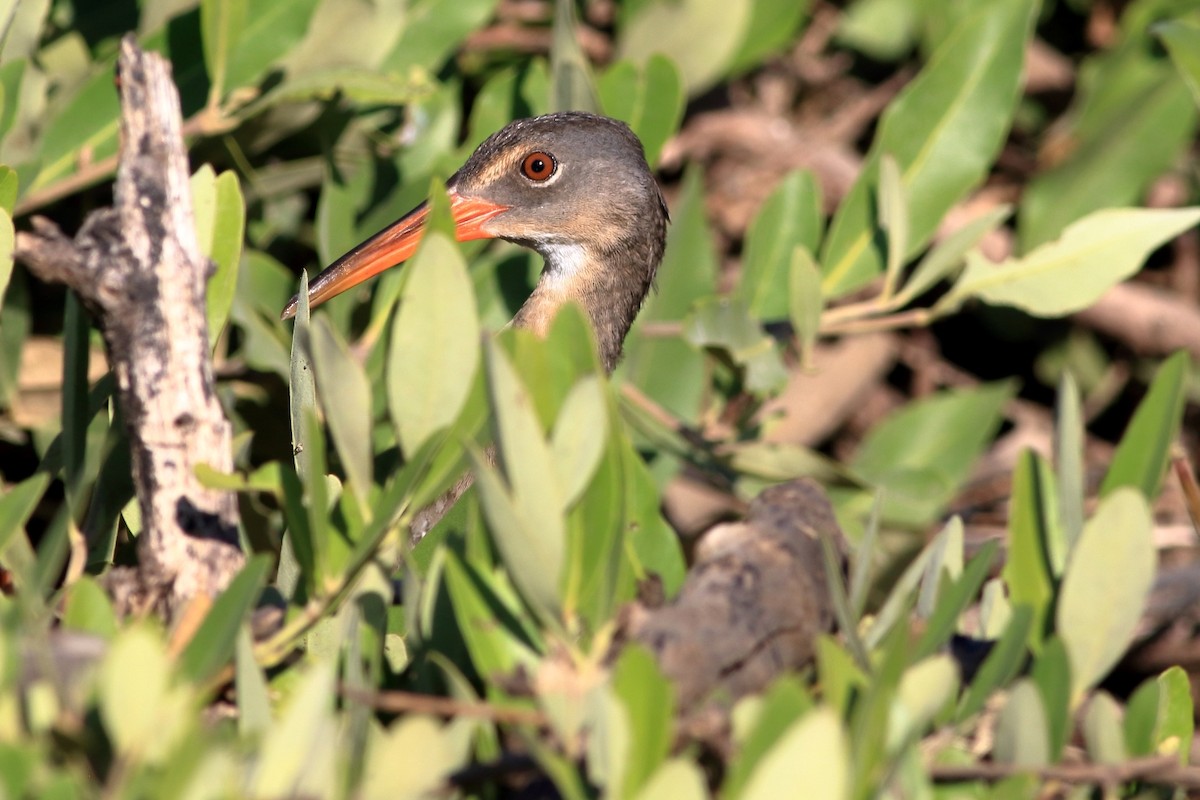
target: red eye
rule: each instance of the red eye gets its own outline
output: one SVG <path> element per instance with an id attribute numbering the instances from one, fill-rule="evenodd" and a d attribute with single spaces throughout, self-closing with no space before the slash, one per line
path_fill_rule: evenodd
<path id="1" fill-rule="evenodd" d="M 537 151 L 525 156 L 521 167 L 523 175 L 530 180 L 537 182 L 543 182 L 547 180 L 555 173 L 557 165 L 552 155 L 541 151 Z"/>

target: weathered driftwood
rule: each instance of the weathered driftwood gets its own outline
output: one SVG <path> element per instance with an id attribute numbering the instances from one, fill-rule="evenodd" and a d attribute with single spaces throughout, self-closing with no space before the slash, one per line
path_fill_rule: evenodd
<path id="1" fill-rule="evenodd" d="M 211 597 L 221 590 L 244 562 L 237 543 L 238 512 L 235 495 L 202 487 L 193 472 L 198 463 L 223 471 L 232 470 L 231 431 L 216 394 L 211 365 L 205 307 L 205 286 L 213 267 L 200 253 L 194 225 L 186 150 L 182 139 L 180 103 L 168 63 L 156 54 L 142 52 L 130 36 L 122 41 L 118 67 L 122 110 L 122 145 L 115 189 L 115 206 L 91 213 L 72 242 L 47 220 L 34 220 L 35 233 L 18 233 L 15 256 L 42 280 L 62 282 L 78 294 L 103 332 L 130 441 L 134 479 L 143 522 L 137 571 L 114 570 L 110 585 L 125 609 L 152 604 L 173 616 L 194 598 Z"/>
<path id="2" fill-rule="evenodd" d="M 821 540 L 830 539 L 844 564 L 845 542 L 823 490 L 812 480 L 798 480 L 766 489 L 751 504 L 745 522 L 716 526 L 699 543 L 696 559 L 677 598 L 665 606 L 637 603 L 627 609 L 621 638 L 639 642 L 652 652 L 665 675 L 673 681 L 685 726 L 691 734 L 705 736 L 710 725 L 704 721 L 707 700 L 725 709 L 736 699 L 764 688 L 777 676 L 811 663 L 818 636 L 834 629 L 834 618 Z"/>

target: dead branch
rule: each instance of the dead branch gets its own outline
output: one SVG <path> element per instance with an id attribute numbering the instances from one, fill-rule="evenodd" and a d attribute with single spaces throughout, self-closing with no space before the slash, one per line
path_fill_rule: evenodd
<path id="1" fill-rule="evenodd" d="M 937 783 L 954 783 L 978 781 L 995 782 L 1022 775 L 1035 775 L 1039 780 L 1079 785 L 1117 786 L 1133 781 L 1191 789 L 1200 788 L 1200 768 L 1181 765 L 1177 755 L 1140 758 L 1117 764 L 1063 764 L 1038 767 L 986 762 L 959 765 L 935 764 L 930 766 L 930 775 Z"/>
<path id="2" fill-rule="evenodd" d="M 745 523 L 720 525 L 708 532 L 697 547 L 697 557 L 677 598 L 661 608 L 638 602 L 626 609 L 618 640 L 632 639 L 651 650 L 664 674 L 673 682 L 681 711 L 699 721 L 710 715 L 702 703 L 718 697 L 727 703 L 761 689 L 782 673 L 802 667 L 813 658 L 817 637 L 832 630 L 834 623 L 821 540 L 829 536 L 844 555 L 845 543 L 823 490 L 812 480 L 798 480 L 766 489 L 751 504 Z M 695 729 L 685 719 L 685 730 L 694 735 Z M 711 729 L 707 720 L 696 723 L 704 730 Z"/>
<path id="3" fill-rule="evenodd" d="M 211 366 L 205 310 L 205 285 L 213 267 L 199 252 L 190 197 L 188 163 L 182 136 L 180 104 L 167 62 L 157 55 L 140 51 L 132 37 L 123 39 L 119 61 L 122 114 L 122 140 L 113 207 L 91 213 L 72 242 L 47 220 L 34 220 L 35 232 L 18 234 L 15 255 L 41 280 L 62 282 L 78 294 L 102 328 L 129 436 L 135 482 L 144 528 L 140 540 L 137 572 L 115 571 L 111 587 L 124 609 L 151 604 L 173 618 L 192 598 L 217 595 L 244 561 L 237 545 L 238 512 L 235 495 L 202 487 L 193 472 L 203 462 L 220 471 L 232 471 L 231 430 L 216 395 Z"/>

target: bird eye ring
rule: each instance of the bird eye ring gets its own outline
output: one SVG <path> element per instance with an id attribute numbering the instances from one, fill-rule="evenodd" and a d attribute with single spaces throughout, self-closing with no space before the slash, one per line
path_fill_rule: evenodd
<path id="1" fill-rule="evenodd" d="M 540 183 L 548 180 L 556 173 L 557 163 L 552 155 L 543 151 L 536 151 L 527 155 L 522 162 L 521 169 L 523 175 L 529 180 Z"/>

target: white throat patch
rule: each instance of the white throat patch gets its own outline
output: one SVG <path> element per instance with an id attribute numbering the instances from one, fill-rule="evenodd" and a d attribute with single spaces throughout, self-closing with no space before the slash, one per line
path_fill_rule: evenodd
<path id="1" fill-rule="evenodd" d="M 585 267 L 586 255 L 583 246 L 573 243 L 554 243 L 543 243 L 539 248 L 546 262 L 546 268 L 541 278 L 550 290 L 560 290 L 570 283 Z"/>

